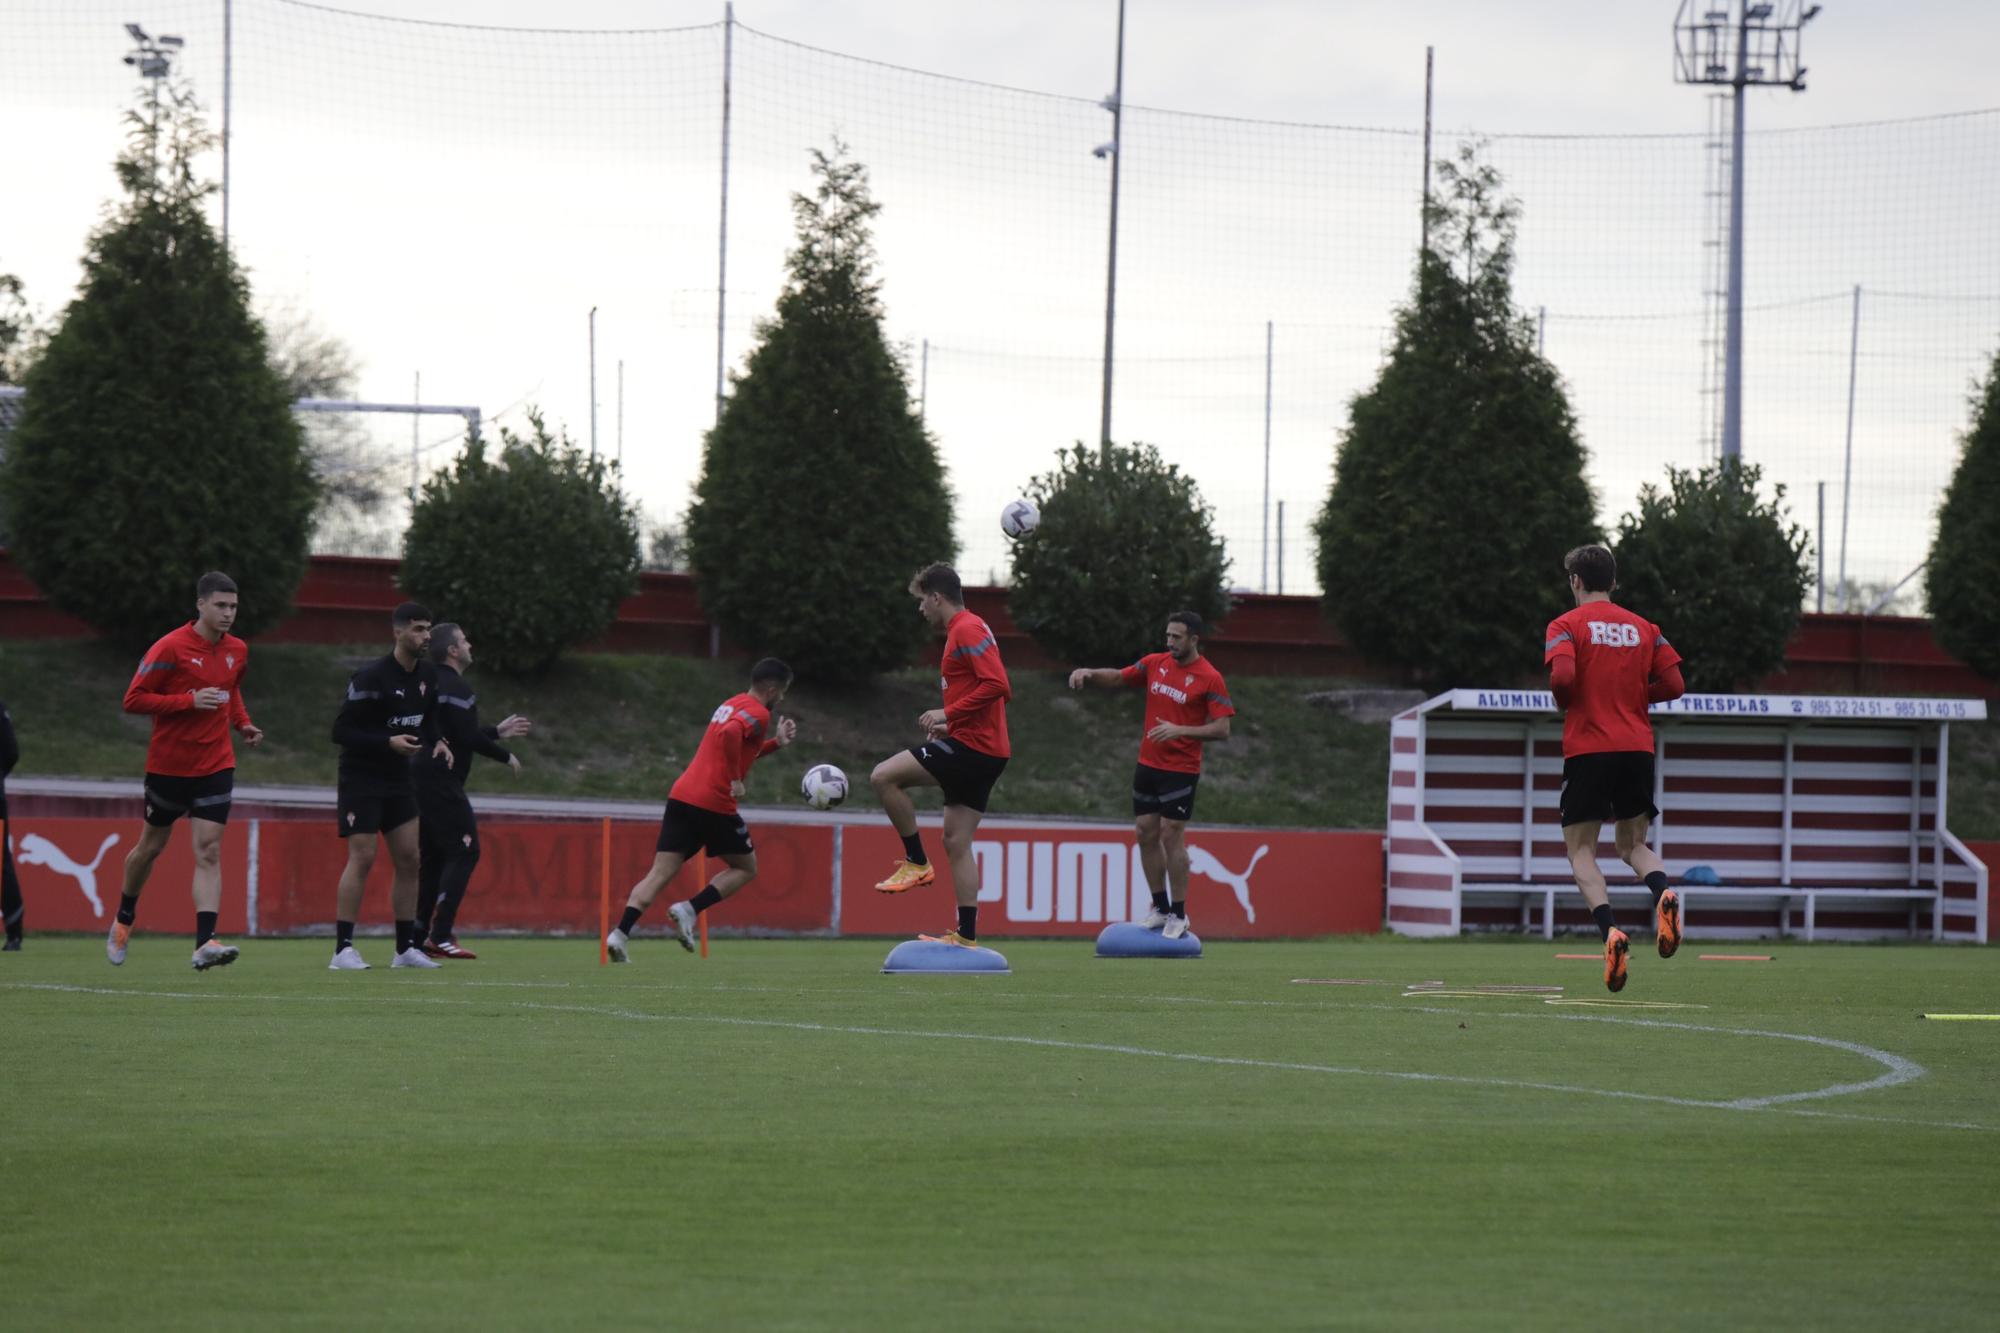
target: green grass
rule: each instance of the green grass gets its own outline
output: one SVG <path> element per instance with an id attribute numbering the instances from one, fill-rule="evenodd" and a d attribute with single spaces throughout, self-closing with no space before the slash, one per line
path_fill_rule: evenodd
<path id="1" fill-rule="evenodd" d="M 475 778 L 475 791 L 661 799 L 690 757 L 716 704 L 743 687 L 741 665 L 669 656 L 575 655 L 541 680 L 520 681 L 473 671 L 485 721 L 522 711 L 538 721 L 538 733 L 520 746 L 525 768 L 517 781 L 491 768 Z M 1239 677 L 1230 682 L 1239 714 L 1231 741 L 1209 747 L 1197 815 L 1203 823 L 1350 828 L 1380 828 L 1385 814 L 1388 724 L 1356 722 L 1303 702 L 1305 695 L 1348 683 L 1324 679 Z M 1142 703 L 1136 691 L 1069 691 L 1059 673 L 1018 671 L 1008 717 L 1016 754 L 995 794 L 994 813 L 1125 819 L 1130 811 L 1128 782 L 1138 743 Z M 9 642 L 0 647 L 0 697 L 10 704 L 23 747 L 22 774 L 132 779 L 140 770 L 150 723 L 118 709 L 134 660 L 93 641 Z M 812 763 L 834 762 L 853 778 L 852 807 L 875 805 L 865 776 L 878 760 L 914 742 L 916 716 L 938 702 L 935 673 L 918 668 L 845 692 L 801 683 L 783 706 L 801 721 L 801 742 L 790 754 L 753 769 L 749 800 L 756 805 L 793 802 L 798 775 Z M 255 647 L 245 694 L 268 739 L 258 752 L 239 748 L 239 783 L 331 785 L 335 752 L 326 735 L 348 675 L 381 648 L 293 646 Z M 1952 727 L 1948 826 L 1962 838 L 2000 838 L 2000 719 Z"/>
<path id="2" fill-rule="evenodd" d="M 1407 982 L 1562 984 L 1570 997 L 1605 1000 L 1595 963 L 1558 961 L 1542 941 L 1416 943 L 1388 940 L 1218 946 L 1200 963 L 1099 963 L 1080 943 L 1004 942 L 1012 977 L 882 977 L 880 942 L 719 942 L 706 963 L 648 939 L 626 969 L 598 969 L 589 944 L 493 940 L 481 961 L 431 973 L 389 972 L 383 941 L 363 941 L 378 967 L 367 978 L 324 971 L 325 943 L 251 942 L 237 967 L 195 977 L 184 940 L 139 936 L 124 969 L 106 967 L 96 940 L 36 938 L 0 963 L 9 1051 L 0 1093 L 4 1322 L 24 1328 L 372 1327 L 1649 1329 L 1991 1327 L 2000 1296 L 1991 1243 L 2000 1179 L 2000 1024 L 1918 1022 L 1919 1011 L 1996 1009 L 1990 957 L 1967 948 L 1774 945 L 1771 965 L 1636 958 L 1625 1000 L 1686 1006 L 1548 1006 L 1539 997 L 1403 998 Z M 1774 1034 L 1860 1044 L 1923 1067 L 1901 1085 L 1749 1110 L 1594 1095 L 1588 1089 L 1720 1102 L 1866 1083 L 1886 1068 L 1863 1053 Z M 1379 979 L 1369 986 L 1297 986 L 1294 977 Z"/>
<path id="3" fill-rule="evenodd" d="M 669 656 L 575 655 L 542 680 L 520 681 L 473 671 L 483 721 L 521 711 L 537 721 L 537 733 L 519 746 L 524 766 L 518 781 L 487 765 L 474 779 L 475 791 L 661 799 L 688 761 L 717 703 L 746 687 L 742 665 Z M 1304 694 L 1337 682 L 1296 678 L 1246 678 L 1231 683 L 1241 716 L 1231 741 L 1210 747 L 1198 810 L 1203 822 L 1375 828 L 1383 821 L 1388 746 L 1386 725 L 1359 724 L 1303 702 Z M 994 813 L 1127 818 L 1143 705 L 1138 691 L 1070 692 L 1057 672 L 1014 672 L 1009 721 L 1016 754 L 995 796 Z M 14 715 L 23 751 L 21 774 L 133 779 L 142 770 L 150 720 L 122 714 L 119 704 L 136 660 L 96 642 L 9 642 L 0 648 L 0 694 Z M 796 801 L 798 776 L 812 763 L 836 763 L 854 779 L 853 807 L 875 804 L 865 776 L 877 761 L 917 741 L 915 718 L 938 701 L 936 672 L 922 668 L 884 678 L 865 688 L 836 692 L 802 682 L 783 706 L 801 721 L 800 744 L 753 770 L 749 800 L 766 805 Z M 267 741 L 256 751 L 239 746 L 238 783 L 331 785 L 336 753 L 327 736 L 346 681 L 357 664 L 387 649 L 365 647 L 257 646 L 243 691 Z"/>

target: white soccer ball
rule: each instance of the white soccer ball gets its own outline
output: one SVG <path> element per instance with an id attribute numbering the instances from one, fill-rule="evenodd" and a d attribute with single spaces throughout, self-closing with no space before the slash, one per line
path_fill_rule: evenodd
<path id="1" fill-rule="evenodd" d="M 1004 534 L 1011 539 L 1019 539 L 1035 531 L 1040 521 L 1039 509 L 1027 499 L 1017 499 L 1004 506 L 1001 517 L 1001 526 Z"/>
<path id="2" fill-rule="evenodd" d="M 818 764 L 807 770 L 801 781 L 801 792 L 807 803 L 816 810 L 827 810 L 842 803 L 848 794 L 848 779 L 842 770 L 830 764 Z"/>

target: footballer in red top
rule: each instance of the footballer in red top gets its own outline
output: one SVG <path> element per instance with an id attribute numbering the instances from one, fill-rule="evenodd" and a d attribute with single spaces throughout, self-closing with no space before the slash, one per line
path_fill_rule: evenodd
<path id="1" fill-rule="evenodd" d="M 924 711 L 916 722 L 926 741 L 877 765 L 870 779 L 906 852 L 876 889 L 895 894 L 935 881 L 935 872 L 921 843 L 910 788 L 939 786 L 943 793 L 943 838 L 958 908 L 956 929 L 936 938 L 950 944 L 972 946 L 977 938 L 977 906 L 980 878 L 971 843 L 994 786 L 1011 755 L 1004 707 L 1012 692 L 994 634 L 984 620 L 966 610 L 961 579 L 951 567 L 936 562 L 919 571 L 908 587 L 924 620 L 946 637 L 941 664 L 942 708 Z"/>
<path id="2" fill-rule="evenodd" d="M 1611 992 L 1624 987 L 1629 939 L 1617 926 L 1596 854 L 1603 821 L 1614 821 L 1618 855 L 1643 879 L 1653 896 L 1657 946 L 1661 958 L 1673 957 L 1680 941 L 1680 896 L 1670 888 L 1662 860 L 1646 843 L 1650 819 L 1656 817 L 1654 744 L 1648 709 L 1651 703 L 1670 701 L 1684 692 L 1679 655 L 1656 625 L 1610 601 L 1616 582 L 1615 559 L 1605 547 L 1595 544 L 1570 551 L 1563 562 L 1576 606 L 1549 624 L 1544 643 L 1552 695 L 1565 714 L 1563 785 L 1559 804 L 1566 850 L 1577 883 L 1605 940 L 1605 980 Z"/>
<path id="3" fill-rule="evenodd" d="M 239 606 L 237 585 L 224 573 L 209 572 L 196 581 L 196 619 L 158 640 L 146 654 L 124 696 L 123 711 L 154 717 L 144 782 L 144 822 L 137 842 L 125 862 L 120 906 L 106 940 L 106 955 L 114 966 L 124 963 L 140 893 L 177 820 L 189 816 L 195 867 L 191 884 L 196 917 L 193 967 L 199 971 L 233 962 L 240 951 L 214 938 L 221 895 L 220 848 L 232 801 L 235 759 L 230 732 L 233 727 L 253 747 L 264 735 L 252 722 L 239 690 L 249 655 L 244 641 L 230 634 Z"/>
<path id="4" fill-rule="evenodd" d="M 1133 784 L 1135 833 L 1154 904 L 1144 925 L 1174 939 L 1187 935 L 1186 896 L 1190 870 L 1184 830 L 1191 819 L 1205 743 L 1229 738 L 1234 709 L 1222 676 L 1200 652 L 1206 625 L 1198 612 L 1180 611 L 1167 618 L 1166 651 L 1146 656 L 1126 668 L 1078 668 L 1069 675 L 1070 688 L 1138 686 L 1148 691 L 1145 722 Z"/>
<path id="5" fill-rule="evenodd" d="M 790 668 L 778 658 L 764 658 L 753 666 L 748 690 L 727 700 L 713 712 L 692 761 L 673 785 L 663 814 L 653 865 L 631 891 L 620 922 L 605 938 L 606 953 L 616 963 L 629 961 L 629 939 L 643 913 L 689 859 L 699 852 L 721 860 L 725 868 L 693 897 L 669 904 L 669 924 L 682 948 L 692 951 L 698 915 L 742 889 L 758 872 L 748 827 L 738 812 L 737 802 L 755 760 L 793 743 L 797 724 L 787 716 L 773 725 L 771 708 L 783 699 L 794 677 Z"/>

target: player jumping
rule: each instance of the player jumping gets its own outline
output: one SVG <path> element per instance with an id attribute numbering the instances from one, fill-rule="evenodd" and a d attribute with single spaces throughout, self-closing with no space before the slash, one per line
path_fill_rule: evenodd
<path id="1" fill-rule="evenodd" d="M 971 846 L 992 789 L 1011 755 L 1004 708 L 1012 692 L 992 631 L 982 619 L 965 610 L 961 579 L 949 566 L 935 562 L 917 573 L 909 588 L 925 621 L 946 634 L 941 670 L 944 707 L 923 712 L 916 721 L 926 742 L 881 762 L 870 779 L 906 851 L 877 890 L 896 894 L 934 881 L 935 873 L 921 844 L 910 788 L 935 785 L 943 790 L 943 844 L 952 872 L 957 908 L 957 928 L 936 939 L 970 948 L 976 941 L 980 874 Z"/>
<path id="2" fill-rule="evenodd" d="M 1563 561 L 1576 607 L 1550 623 L 1545 634 L 1545 661 L 1557 706 L 1565 710 L 1560 813 L 1567 855 L 1577 883 L 1604 938 L 1605 982 L 1612 993 L 1624 989 L 1630 940 L 1616 924 L 1596 856 L 1602 821 L 1614 819 L 1617 854 L 1642 878 L 1653 895 L 1658 951 L 1662 959 L 1674 956 L 1681 938 L 1679 894 L 1669 888 L 1662 860 L 1646 843 L 1649 821 L 1660 813 L 1654 805 L 1654 741 L 1647 706 L 1677 698 L 1684 692 L 1679 655 L 1654 624 L 1612 603 L 1611 592 L 1616 584 L 1615 559 L 1605 547 L 1593 544 L 1570 551 Z"/>
<path id="3" fill-rule="evenodd" d="M 691 763 L 672 787 L 663 815 L 653 866 L 631 891 L 619 923 L 605 939 L 606 951 L 614 963 L 628 962 L 628 941 L 642 914 L 697 851 L 721 859 L 726 868 L 689 900 L 671 902 L 667 911 L 679 944 L 692 952 L 698 915 L 739 891 L 758 873 L 753 843 L 737 804 L 754 761 L 793 742 L 797 725 L 789 716 L 772 725 L 770 708 L 782 700 L 792 681 L 792 670 L 777 658 L 764 658 L 753 666 L 749 691 L 730 698 L 715 710 Z"/>
<path id="4" fill-rule="evenodd" d="M 1222 677 L 1200 652 L 1205 623 L 1197 612 L 1181 611 L 1167 618 L 1166 651 L 1145 656 L 1126 668 L 1077 668 L 1069 677 L 1070 688 L 1140 686 L 1147 690 L 1144 728 L 1132 785 L 1135 833 L 1153 904 L 1144 925 L 1170 938 L 1182 938 L 1190 929 L 1185 906 L 1190 871 L 1184 831 L 1191 818 L 1206 743 L 1229 739 L 1234 708 Z"/>
<path id="5" fill-rule="evenodd" d="M 214 938 L 221 897 L 221 845 L 232 802 L 234 766 L 231 727 L 253 748 L 264 735 L 251 721 L 239 689 L 249 656 L 245 642 L 229 633 L 238 612 L 238 588 L 226 574 L 210 571 L 196 582 L 196 619 L 158 640 L 146 653 L 123 699 L 124 712 L 153 716 L 153 732 L 147 754 L 142 831 L 124 865 L 121 902 L 106 940 L 106 957 L 115 966 L 124 962 L 140 895 L 176 821 L 188 815 L 194 864 L 192 891 L 196 920 L 192 967 L 199 972 L 235 961 L 240 951 Z"/>

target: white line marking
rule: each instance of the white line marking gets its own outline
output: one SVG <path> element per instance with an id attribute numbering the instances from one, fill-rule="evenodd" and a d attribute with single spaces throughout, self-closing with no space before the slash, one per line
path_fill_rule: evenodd
<path id="1" fill-rule="evenodd" d="M 1540 1018 L 1799 1042 L 1855 1054 L 1885 1066 L 1885 1072 L 1873 1080 L 1763 1097 L 1711 1100 L 1567 1084 L 1216 1056 L 1107 1043 L 1079 1042 L 1019 1035 L 888 1028 L 714 1015 L 664 1014 L 598 1005 L 567 1005 L 517 1000 L 501 1002 L 512 1008 L 608 1017 L 624 1021 L 701 1023 L 712 1025 L 927 1040 L 960 1040 L 1150 1058 L 1213 1066 L 1241 1067 L 1418 1082 L 1521 1089 L 1665 1104 L 1689 1108 L 1740 1111 L 1776 1110 L 1782 1113 L 1931 1127 L 1991 1131 L 1992 1125 L 1802 1110 L 1790 1104 L 1884 1089 L 1923 1078 L 1925 1068 L 1903 1057 L 1852 1042 L 1812 1035 L 1583 1014 L 1487 1013 L 1484 1018 Z M 172 992 L 48 983 L 5 983 L 3 988 L 145 998 L 372 1003 L 411 1003 L 480 1008 L 488 1001 L 391 994 L 252 995 L 226 991 Z M 1462 1016 L 1465 1011 L 1453 1008 L 1372 1004 L 1341 1007 L 1390 1012 Z M 490 986 L 503 983 L 467 981 L 459 985 Z"/>

